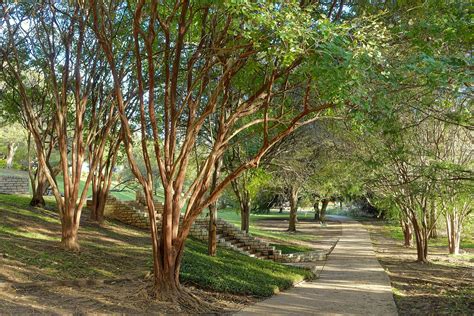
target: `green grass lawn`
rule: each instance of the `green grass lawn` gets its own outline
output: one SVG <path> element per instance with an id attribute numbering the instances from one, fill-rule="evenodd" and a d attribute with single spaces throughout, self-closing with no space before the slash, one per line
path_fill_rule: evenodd
<path id="1" fill-rule="evenodd" d="M 110 194 L 120 200 L 135 200 L 136 195 L 136 191 L 131 189 L 124 189 L 119 191 L 117 190 L 111 190 Z M 0 168 L 0 175 L 15 176 L 24 177 L 28 178 L 28 172 L 20 170 Z M 64 179 L 60 174 L 56 179 L 60 191 L 62 191 L 64 186 Z M 163 190 L 161 188 L 156 191 L 156 199 L 160 201 L 164 200 Z M 85 186 L 85 178 L 80 180 L 79 189 L 81 193 Z M 87 195 L 90 198 L 92 194 L 91 186 L 89 184 Z M 30 184 L 30 193 L 32 193 L 31 186 Z M 115 183 L 112 183 L 112 188 L 114 187 Z"/>
<path id="2" fill-rule="evenodd" d="M 24 177 L 28 178 L 28 173 L 29 172 L 20 170 L 12 169 L 0 168 L 0 175 L 5 176 L 11 176 Z"/>
<path id="3" fill-rule="evenodd" d="M 403 232 L 399 224 L 386 223 L 384 229 L 387 235 L 394 239 L 400 240 L 404 240 Z M 460 248 L 474 248 L 474 233 L 469 225 L 464 228 L 462 236 Z M 440 247 L 447 247 L 448 245 L 447 237 L 440 236 L 436 238 L 429 239 L 429 246 Z"/>
<path id="4" fill-rule="evenodd" d="M 250 225 L 249 230 L 251 235 L 257 237 L 269 240 L 271 241 L 273 246 L 277 249 L 282 250 L 282 253 L 291 253 L 309 251 L 313 249 L 311 248 L 292 244 L 292 242 L 301 241 L 309 242 L 314 240 L 316 236 L 299 232 L 293 233 L 289 233 L 285 231 L 271 231 L 261 228 L 257 222 L 271 219 L 278 220 L 288 220 L 290 214 L 286 213 L 280 213 L 277 211 L 271 211 L 267 214 L 260 214 L 250 213 Z M 234 209 L 224 209 L 218 211 L 218 217 L 223 219 L 239 227 L 240 227 L 240 214 Z M 310 213 L 306 214 L 302 213 L 297 218 L 303 218 L 306 216 L 312 216 Z"/>
<path id="5" fill-rule="evenodd" d="M 147 232 L 113 221 L 107 221 L 103 227 L 86 221 L 81 224 L 79 236 L 81 251 L 77 253 L 66 252 L 59 247 L 60 235 L 60 227 L 59 218 L 55 210 L 28 207 L 30 197 L 0 194 L 0 258 L 6 258 L 0 268 L 0 280 L 11 278 L 10 274 L 2 270 L 10 266 L 21 267 L 15 274 L 18 281 L 90 278 L 118 278 L 143 276 L 152 266 L 149 236 Z M 188 283 L 212 290 L 240 294 L 246 294 L 264 297 L 289 287 L 296 282 L 313 276 L 310 271 L 273 262 L 255 259 L 230 250 L 219 248 L 217 257 L 206 256 L 207 246 L 200 241 L 188 239 L 181 269 L 181 279 L 183 283 Z"/>

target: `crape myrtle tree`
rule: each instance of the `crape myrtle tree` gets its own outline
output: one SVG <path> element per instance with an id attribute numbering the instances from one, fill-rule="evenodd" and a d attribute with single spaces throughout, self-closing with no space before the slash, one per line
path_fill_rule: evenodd
<path id="1" fill-rule="evenodd" d="M 423 122 L 424 127 L 425 147 L 427 151 L 427 155 L 432 161 L 426 173 L 430 180 L 435 182 L 435 188 L 436 194 L 432 204 L 436 208 L 436 212 L 431 211 L 437 216 L 445 216 L 446 230 L 448 242 L 448 250 L 450 254 L 459 254 L 462 230 L 465 223 L 472 221 L 471 215 L 472 211 L 473 191 L 472 183 L 473 177 L 473 160 L 474 148 L 472 147 L 473 141 L 473 136 L 471 131 L 465 127 L 434 119 Z"/>
<path id="2" fill-rule="evenodd" d="M 28 130 L 27 125 L 27 119 L 25 112 L 21 111 L 21 97 L 18 91 L 16 81 L 14 74 L 9 71 L 9 67 L 2 67 L 0 73 L 2 85 L 0 89 L 1 100 L 0 102 L 2 118 L 7 122 L 17 122 L 28 132 L 26 143 L 29 175 L 32 191 L 32 198 L 30 202 L 30 206 L 45 206 L 45 201 L 43 196 L 49 185 L 41 164 L 38 164 L 35 151 L 31 147 L 31 134 Z M 54 132 L 53 117 L 54 111 L 51 106 L 51 96 L 48 92 L 48 88 L 43 76 L 40 73 L 30 70 L 25 77 L 24 87 L 31 101 L 31 105 L 39 119 L 39 123 L 38 130 L 45 148 L 45 160 L 55 176 L 61 171 L 55 158 L 56 137 Z M 0 60 L 5 61 L 8 57 L 8 44 L 6 41 L 2 47 Z M 24 47 L 19 45 L 18 50 L 24 50 Z M 6 66 L 9 65 L 5 62 L 1 62 Z M 20 56 L 26 57 L 24 53 Z M 3 38 L 4 42 L 8 38 Z"/>
<path id="3" fill-rule="evenodd" d="M 469 130 L 462 126 L 433 117 L 429 114 L 411 110 L 409 106 L 405 111 L 401 111 L 395 116 L 391 116 L 376 123 L 377 128 L 371 130 L 370 134 L 365 133 L 364 142 L 360 147 L 363 153 L 355 154 L 366 163 L 365 184 L 377 197 L 379 205 L 389 209 L 395 207 L 400 213 L 400 222 L 404 234 L 406 246 L 410 246 L 414 234 L 417 250 L 417 261 L 426 262 L 428 253 L 428 240 L 442 213 L 447 217 L 447 228 L 452 242 L 459 241 L 463 221 L 467 219 L 471 209 L 469 198 L 470 182 L 473 178 L 469 167 L 472 162 L 472 136 Z M 452 107 L 448 112 L 452 113 L 455 111 Z M 435 102 L 433 107 L 440 106 Z"/>
<path id="4" fill-rule="evenodd" d="M 132 171 L 143 188 L 150 215 L 155 292 L 159 299 L 175 301 L 189 298 L 179 284 L 179 271 L 185 242 L 193 222 L 202 211 L 215 201 L 225 188 L 244 171 L 257 166 L 267 151 L 297 128 L 314 120 L 325 109 L 342 104 L 351 87 L 333 83 L 325 88 L 329 76 L 342 75 L 352 66 L 352 76 L 357 77 L 358 67 L 352 63 L 354 56 L 349 49 L 360 49 L 362 53 L 374 47 L 367 40 L 365 31 L 349 37 L 346 24 L 333 24 L 304 1 L 266 2 L 243 2 L 169 1 L 164 3 L 139 1 L 135 4 L 111 1 L 106 3 L 90 0 L 93 19 L 93 28 L 110 65 L 116 100 L 124 133 L 124 145 Z M 129 122 L 124 113 L 127 107 L 123 98 L 123 89 L 127 87 L 129 79 L 138 83 L 137 93 L 139 101 L 141 145 L 147 168 L 151 170 L 151 161 L 156 161 L 164 194 L 164 206 L 161 227 L 156 227 L 153 199 L 153 181 L 150 170 L 143 174 L 136 165 Z M 219 180 L 211 191 L 211 182 L 216 163 L 231 146 L 231 141 L 257 124 L 263 125 L 259 151 Z M 218 117 L 216 134 L 211 148 L 206 155 L 204 165 L 187 186 L 185 180 L 195 144 L 199 133 L 212 114 Z M 132 58 L 136 67 L 134 71 L 124 75 L 122 64 L 126 58 Z M 132 37 L 133 49 L 128 50 L 120 39 Z M 119 22 L 124 26 L 132 26 L 132 33 L 118 27 Z M 146 145 L 149 140 L 154 144 L 151 152 Z M 362 25 L 359 29 L 373 30 Z"/>
<path id="5" fill-rule="evenodd" d="M 99 91 L 99 83 L 106 80 L 106 64 L 98 48 L 98 44 L 91 30 L 87 27 L 89 11 L 78 2 L 70 5 L 46 1 L 16 4 L 2 4 L 2 20 L 5 32 L 7 57 L 5 61 L 7 70 L 16 80 L 16 89 L 20 97 L 20 109 L 25 117 L 25 121 L 35 145 L 38 161 L 48 181 L 56 201 L 60 217 L 62 229 L 61 245 L 70 251 L 79 249 L 77 237 L 82 209 L 87 197 L 87 190 L 92 178 L 93 173 L 105 148 L 106 140 L 102 135 L 107 135 L 116 117 L 114 103 L 105 98 L 94 98 L 93 95 Z M 59 165 L 64 181 L 63 189 L 59 187 L 47 159 L 47 147 L 44 142 L 41 126 L 44 125 L 34 105 L 26 84 L 28 73 L 33 70 L 41 76 L 47 84 L 49 98 L 54 109 L 51 122 L 55 134 L 60 161 Z M 86 159 L 86 149 L 98 136 L 100 144 L 91 155 L 92 159 L 82 193 L 80 187 L 83 167 Z M 20 51 L 19 47 L 23 47 L 27 51 Z M 95 108 L 87 115 L 87 111 Z"/>
<path id="6" fill-rule="evenodd" d="M 120 129 L 120 125 L 117 117 L 115 117 L 113 125 L 110 129 L 108 128 L 98 129 L 98 135 L 90 143 L 87 149 L 88 161 L 89 165 L 93 165 L 95 159 L 99 159 L 97 165 L 94 171 L 92 171 L 91 187 L 92 195 L 92 204 L 90 208 L 90 218 L 95 221 L 102 223 L 104 220 L 104 213 L 106 202 L 112 183 L 113 171 L 120 156 L 120 149 L 123 134 Z M 98 157 L 93 156 L 99 151 L 101 146 L 104 146 L 101 139 L 106 139 L 105 147 L 102 151 L 102 155 Z"/>
<path id="7" fill-rule="evenodd" d="M 91 94 L 91 104 L 98 104 L 98 107 L 91 106 L 87 108 L 86 117 L 95 120 L 96 128 L 96 134 L 89 143 L 87 149 L 87 154 L 89 166 L 93 166 L 96 162 L 96 168 L 92 170 L 91 181 L 92 203 L 90 210 L 90 219 L 102 223 L 104 220 L 104 212 L 106 203 L 111 187 L 115 168 L 118 162 L 122 162 L 124 158 L 122 151 L 124 133 L 118 116 L 116 111 L 110 113 L 112 116 L 100 114 L 108 108 L 100 105 L 103 104 L 112 104 L 116 101 L 110 88 L 111 84 L 110 80 L 104 79 L 97 84 L 96 92 Z M 132 81 L 124 92 L 124 98 L 127 103 L 133 104 L 137 102 L 136 93 L 136 86 Z M 134 119 L 136 111 L 136 106 L 129 106 L 125 113 L 126 117 L 132 122 L 132 126 L 136 129 Z M 156 174 L 156 167 L 155 165 L 152 172 Z M 133 67 L 129 63 L 123 67 Z"/>
<path id="8" fill-rule="evenodd" d="M 371 141 L 372 149 L 365 148 L 368 151 L 372 150 L 372 158 L 367 160 L 371 166 L 371 175 L 370 186 L 378 196 L 395 205 L 400 212 L 400 219 L 405 238 L 405 245 L 410 246 L 412 234 L 415 238 L 418 262 L 426 262 L 428 254 L 428 240 L 441 215 L 445 213 L 450 253 L 458 252 L 463 222 L 467 220 L 472 208 L 470 201 L 472 188 L 469 184 L 472 179 L 472 173 L 469 168 L 472 163 L 472 136 L 464 127 L 454 126 L 450 123 L 442 122 L 434 118 L 416 115 L 409 120 L 404 116 L 403 134 L 399 130 L 377 135 L 378 141 L 382 140 L 378 145 Z M 435 206 L 438 210 L 432 210 Z M 435 214 L 436 218 L 430 218 Z"/>

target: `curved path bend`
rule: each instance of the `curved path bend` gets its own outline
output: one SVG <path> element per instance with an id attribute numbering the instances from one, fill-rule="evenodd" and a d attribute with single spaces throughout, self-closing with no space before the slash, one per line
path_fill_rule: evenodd
<path id="1" fill-rule="evenodd" d="M 389 278 L 377 260 L 367 230 L 358 222 L 342 216 L 331 216 L 336 220 L 341 221 L 342 229 L 342 236 L 326 262 L 318 279 L 310 282 L 302 282 L 291 289 L 242 310 L 236 315 L 380 315 L 389 316 L 398 314 L 392 293 Z"/>

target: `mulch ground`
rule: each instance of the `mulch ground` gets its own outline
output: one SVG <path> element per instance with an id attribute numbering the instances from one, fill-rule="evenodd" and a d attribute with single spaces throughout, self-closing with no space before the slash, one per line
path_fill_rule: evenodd
<path id="1" fill-rule="evenodd" d="M 429 252 L 430 263 L 422 264 L 416 262 L 416 250 L 412 248 L 407 248 L 403 246 L 401 241 L 389 238 L 383 229 L 383 224 L 379 222 L 364 222 L 370 232 L 371 238 L 379 261 L 389 275 L 399 313 L 401 315 L 472 315 L 474 310 L 474 274 L 472 264 L 465 256 L 447 256 L 447 249 L 443 247 L 430 247 Z"/>
<path id="2" fill-rule="evenodd" d="M 58 224 L 47 220 L 57 218 L 55 212 L 23 206 L 14 211 L 15 205 L 0 204 L 0 228 L 16 227 L 10 234 L 8 229 L 0 235 L 0 315 L 49 314 L 55 315 L 74 314 L 194 314 L 198 311 L 202 313 L 202 306 L 182 306 L 157 301 L 150 292 L 152 281 L 146 277 L 146 272 L 150 270 L 150 254 L 149 237 L 147 232 L 115 223 L 106 223 L 106 229 L 88 221 L 88 214 L 84 213 L 80 233 L 80 240 L 84 246 L 79 253 L 64 252 L 59 246 Z M 184 287 L 206 305 L 210 313 L 226 314 L 234 312 L 258 299 L 250 296 L 227 294 L 198 289 L 186 283 Z M 32 211 L 37 217 L 22 213 L 21 209 Z M 33 234 L 40 234 L 41 240 L 37 240 Z"/>
<path id="3" fill-rule="evenodd" d="M 150 293 L 151 281 L 142 279 L 143 280 L 125 280 L 97 285 L 90 285 L 78 283 L 66 285 L 48 285 L 40 284 L 16 285 L 0 286 L 0 311 L 1 315 L 47 314 L 59 315 L 70 314 L 172 314 L 180 313 L 196 314 L 196 306 L 180 306 L 176 304 L 166 303 L 157 301 Z M 252 303 L 257 300 L 251 297 L 206 291 L 187 286 L 185 288 L 209 307 L 208 313 L 229 314 L 241 309 L 245 305 Z M 201 305 L 198 312 L 202 312 L 203 305 Z"/>

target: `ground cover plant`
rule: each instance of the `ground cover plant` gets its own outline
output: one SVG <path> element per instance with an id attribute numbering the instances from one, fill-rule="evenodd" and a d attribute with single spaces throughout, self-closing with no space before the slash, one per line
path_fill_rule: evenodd
<path id="1" fill-rule="evenodd" d="M 62 251 L 56 244 L 60 237 L 57 231 L 59 220 L 56 210 L 29 207 L 29 196 L 0 195 L 0 248 L 2 264 L 0 275 L 2 281 L 22 282 L 81 279 L 100 279 L 143 278 L 151 269 L 150 247 L 147 232 L 117 222 L 109 221 L 103 226 L 99 226 L 92 222 L 85 222 L 81 235 L 85 241 L 82 251 L 78 253 Z M 304 279 L 312 276 L 311 271 L 290 267 L 273 262 L 254 259 L 230 250 L 220 249 L 216 257 L 209 257 L 206 253 L 206 246 L 202 242 L 190 239 L 187 244 L 182 269 L 182 281 L 210 290 L 264 297 L 285 289 Z M 71 266 L 76 262 L 81 263 L 71 270 Z M 22 271 L 17 267 L 29 267 Z"/>

